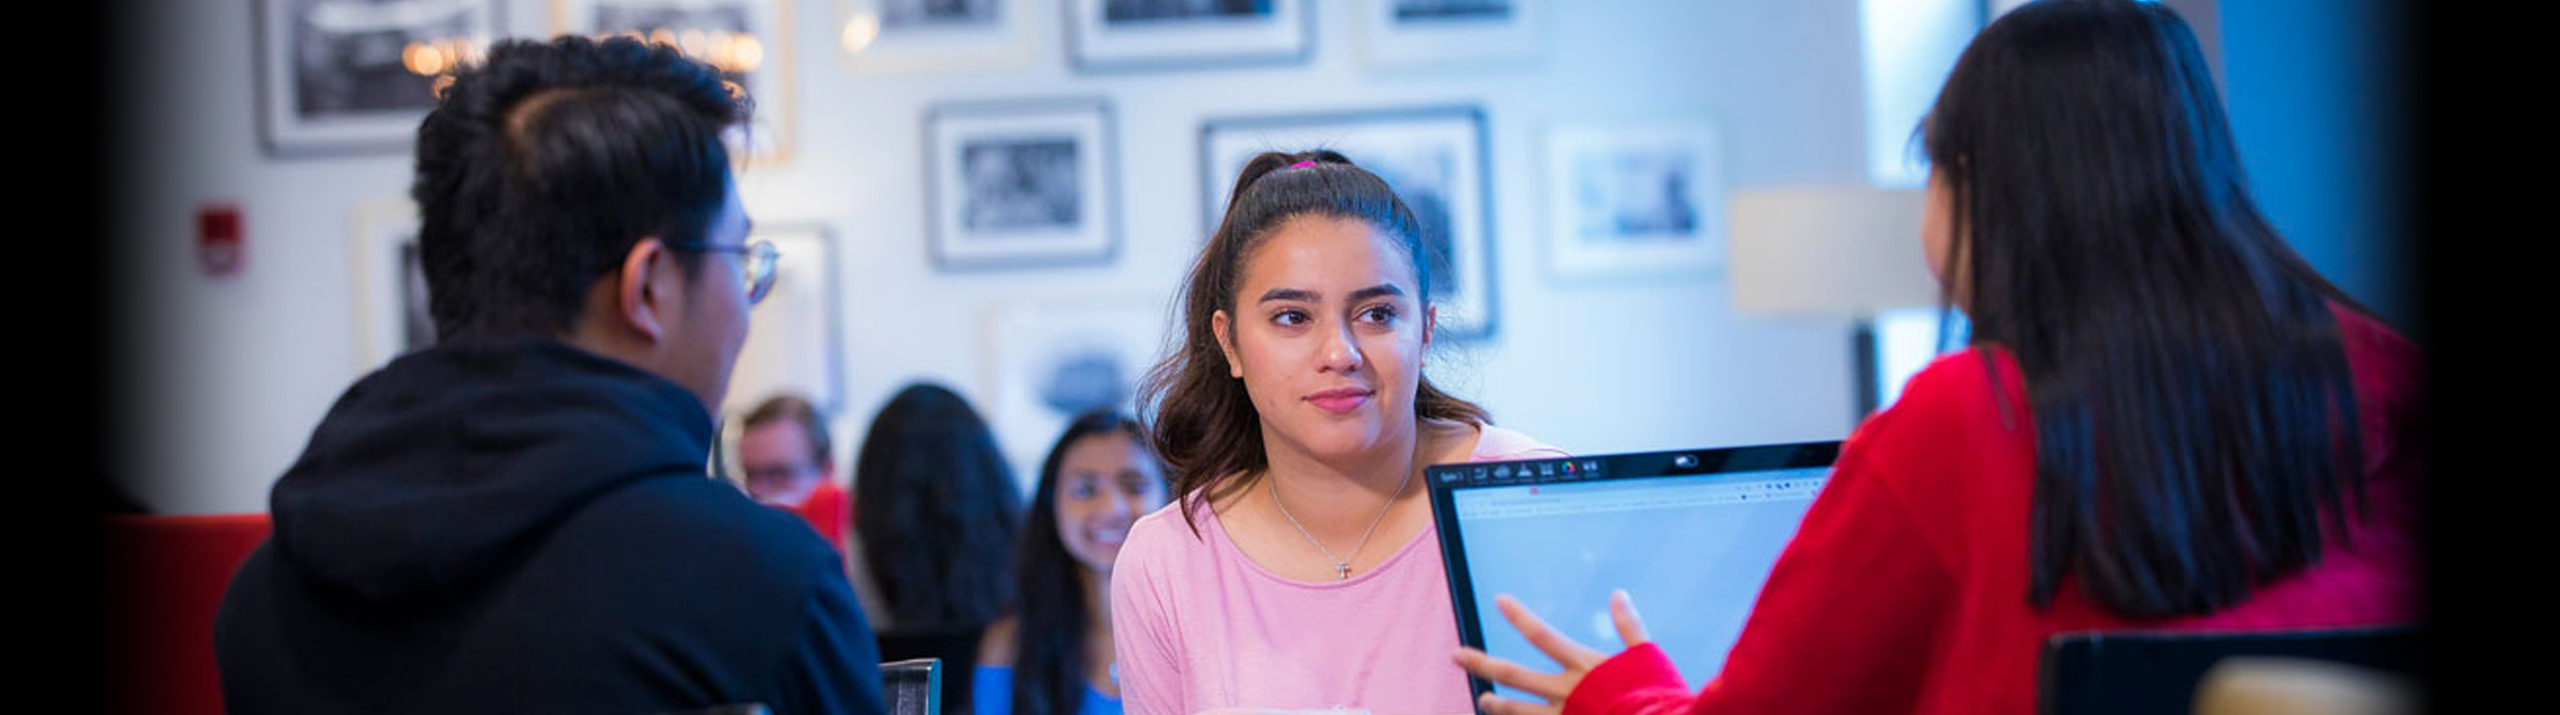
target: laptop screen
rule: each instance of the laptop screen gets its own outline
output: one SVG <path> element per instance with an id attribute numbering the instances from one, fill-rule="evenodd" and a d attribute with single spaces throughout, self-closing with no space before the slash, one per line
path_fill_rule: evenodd
<path id="1" fill-rule="evenodd" d="M 1623 649 L 1608 608 L 1611 590 L 1628 591 L 1654 640 L 1673 661 L 1693 689 L 1718 673 L 1780 552 L 1827 480 L 1838 442 L 1598 456 L 1514 462 L 1435 466 L 1428 472 L 1463 643 L 1543 672 L 1557 667 L 1503 618 L 1493 599 L 1506 593 L 1568 637 L 1607 654 Z M 1538 700 L 1503 687 L 1505 697 Z M 1473 686 L 1479 694 L 1491 686 L 1480 679 Z"/>

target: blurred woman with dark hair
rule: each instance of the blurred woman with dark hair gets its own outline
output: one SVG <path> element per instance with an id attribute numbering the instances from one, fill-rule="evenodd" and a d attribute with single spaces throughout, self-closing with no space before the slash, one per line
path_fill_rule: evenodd
<path id="1" fill-rule="evenodd" d="M 1113 411 L 1094 411 L 1073 420 L 1046 457 L 1018 549 L 1015 587 L 1021 598 L 1017 612 L 990 625 L 982 642 L 975 679 L 974 707 L 977 715 L 1117 715 L 1123 711 L 1117 682 L 1108 593 L 1115 560 L 1135 518 L 1164 506 L 1168 490 L 1161 465 L 1146 448 L 1144 432 L 1135 420 Z"/>
<path id="2" fill-rule="evenodd" d="M 960 394 L 938 384 L 919 383 L 902 388 L 877 414 L 858 453 L 855 468 L 855 546 L 848 551 L 855 583 L 878 637 L 883 662 L 932 657 L 943 661 L 947 708 L 966 713 L 973 665 L 984 630 L 1015 597 L 1008 571 L 1020 522 L 1018 494 L 1010 469 L 988 425 Z"/>
<path id="3" fill-rule="evenodd" d="M 2165 6 L 2128 0 L 2042 0 L 2012 11 L 1987 27 L 1963 53 L 1921 130 L 1933 171 L 1921 236 L 1945 301 L 1972 321 L 1971 349 L 1941 359 L 1912 379 L 1897 403 L 1850 436 L 1831 480 L 1776 565 L 1720 674 L 1692 696 L 1622 597 L 1615 610 L 1626 652 L 1603 659 L 1506 601 L 1505 615 L 1566 670 L 1546 675 L 1463 648 L 1456 659 L 1474 673 L 1547 699 L 1544 705 L 1486 696 L 1486 713 L 2034 713 L 2040 649 L 2057 632 L 2118 629 L 2270 630 L 2416 623 L 2421 613 L 2418 507 L 2428 470 L 2419 350 L 2318 276 L 2254 208 L 2207 66 L 2187 25 Z"/>

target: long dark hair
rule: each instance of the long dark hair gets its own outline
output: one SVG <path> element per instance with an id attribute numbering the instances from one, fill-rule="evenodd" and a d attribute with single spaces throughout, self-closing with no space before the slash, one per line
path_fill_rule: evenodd
<path id="1" fill-rule="evenodd" d="M 1013 587 L 1005 572 L 1019 528 L 1019 501 L 1010 470 L 988 426 L 960 395 L 938 384 L 916 383 L 903 388 L 881 410 L 870 426 L 856 461 L 854 507 L 857 539 L 892 620 L 889 630 L 902 634 L 980 630 L 1013 600 Z"/>
<path id="2" fill-rule="evenodd" d="M 1185 521 L 1197 532 L 1193 511 L 1246 485 L 1243 478 L 1268 466 L 1258 415 L 1242 382 L 1231 378 L 1213 327 L 1213 315 L 1223 309 L 1233 314 L 1246 257 L 1280 224 L 1307 214 L 1365 221 L 1397 241 L 1414 266 L 1423 302 L 1433 294 L 1432 264 L 1414 213 L 1382 179 L 1332 150 L 1294 153 L 1263 152 L 1247 162 L 1238 177 L 1222 222 L 1204 247 L 1182 288 L 1180 307 L 1183 326 L 1179 344 L 1145 376 L 1138 403 L 1155 409 L 1143 413 L 1154 452 L 1165 462 Z M 1486 424 L 1491 420 L 1485 408 L 1441 391 L 1425 376 L 1420 379 L 1415 402 L 1417 418 Z"/>
<path id="3" fill-rule="evenodd" d="M 1090 623 L 1086 591 L 1078 575 L 1083 566 L 1065 547 L 1056 515 L 1056 494 L 1066 452 L 1082 439 L 1120 433 L 1143 446 L 1146 434 L 1134 419 L 1112 410 L 1096 410 L 1076 417 L 1047 454 L 1017 552 L 1017 586 L 1022 596 L 1019 613 L 1011 713 L 1015 715 L 1073 715 L 1082 700 L 1086 664 L 1084 646 Z"/>
<path id="4" fill-rule="evenodd" d="M 2331 303 L 2362 311 L 2293 252 L 2253 205 L 2211 78 L 2190 29 L 2168 8 L 2126 0 L 2042 0 L 2014 10 L 1986 28 L 1964 51 L 1921 130 L 1929 159 L 1952 194 L 1954 237 L 1946 258 L 1947 300 L 1966 307 L 1974 345 L 2007 349 L 2022 370 L 2036 439 L 2036 473 L 2030 523 L 2030 603 L 2045 608 L 2070 573 L 2093 601 L 2125 616 L 2145 618 L 2209 613 L 2234 605 L 2265 582 L 2308 568 L 2323 551 L 2322 512 L 2343 530 L 2345 494 L 2362 492 L 2362 453 L 2352 381 Z"/>

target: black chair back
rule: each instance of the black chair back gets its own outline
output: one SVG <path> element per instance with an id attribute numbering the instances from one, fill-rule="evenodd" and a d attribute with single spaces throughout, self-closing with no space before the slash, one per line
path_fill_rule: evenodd
<path id="1" fill-rule="evenodd" d="M 2191 712 L 2197 683 L 2218 661 L 2234 655 L 2291 657 L 2345 663 L 2392 673 L 2416 673 L 2420 632 L 2411 626 L 2348 629 L 2246 632 L 2092 631 L 2057 634 L 2047 642 L 2039 669 L 2039 712 L 2043 715 L 2148 715 Z"/>
<path id="2" fill-rule="evenodd" d="M 922 658 L 882 663 L 883 696 L 887 715 L 940 715 L 942 705 L 940 660 L 932 658 Z"/>
<path id="3" fill-rule="evenodd" d="M 693 710 L 658 712 L 650 715 L 771 715 L 770 709 L 761 703 L 738 703 Z"/>

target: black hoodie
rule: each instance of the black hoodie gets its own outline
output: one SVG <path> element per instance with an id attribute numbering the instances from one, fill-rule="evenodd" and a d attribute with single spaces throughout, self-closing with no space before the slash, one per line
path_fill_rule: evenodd
<path id="1" fill-rule="evenodd" d="M 638 369 L 551 340 L 453 343 L 402 358 L 358 382 L 339 399 L 270 496 L 275 535 L 245 562 L 223 599 L 214 638 L 228 713 L 509 712 L 635 714 L 757 701 L 780 713 L 881 713 L 876 646 L 846 580 L 841 557 L 796 516 L 759 505 L 704 472 L 714 428 L 701 402 L 687 389 Z"/>

